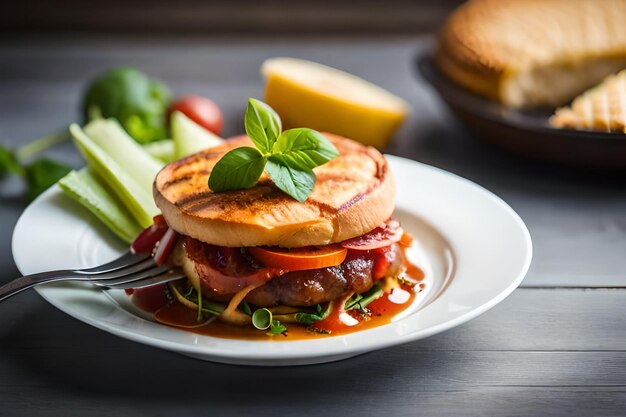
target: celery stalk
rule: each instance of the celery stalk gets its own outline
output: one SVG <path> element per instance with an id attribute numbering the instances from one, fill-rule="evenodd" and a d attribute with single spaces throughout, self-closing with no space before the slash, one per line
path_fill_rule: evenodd
<path id="1" fill-rule="evenodd" d="M 143 150 L 150 154 L 154 158 L 165 163 L 170 163 L 176 159 L 174 145 L 173 140 L 169 139 L 162 140 L 148 143 L 142 145 Z"/>
<path id="2" fill-rule="evenodd" d="M 142 229 L 123 205 L 120 201 L 90 169 L 85 168 L 79 171 L 72 171 L 59 181 L 59 185 L 65 193 L 77 201 L 85 207 L 99 219 L 122 240 L 127 243 L 131 243 Z"/>
<path id="3" fill-rule="evenodd" d="M 171 131 L 175 149 L 175 155 L 177 159 L 182 158 L 203 150 L 223 143 L 223 139 L 200 126 L 180 112 L 176 111 L 171 114 Z"/>
<path id="4" fill-rule="evenodd" d="M 147 227 L 152 224 L 154 216 L 160 213 L 152 198 L 152 183 L 161 165 L 148 155 L 126 133 L 120 134 L 121 128 L 116 122 L 104 120 L 95 120 L 87 125 L 86 129 L 98 137 L 94 141 L 76 124 L 70 125 L 70 131 L 78 148 L 86 159 L 89 165 L 110 188 L 132 215 L 140 226 Z M 107 126 L 92 126 L 106 124 Z"/>
<path id="5" fill-rule="evenodd" d="M 84 128 L 84 132 L 89 138 L 134 179 L 143 188 L 151 192 L 154 179 L 156 175 L 162 167 L 162 164 L 156 161 L 148 154 L 143 149 L 136 141 L 131 138 L 116 120 L 112 119 L 106 120 L 96 120 L 87 124 Z"/>

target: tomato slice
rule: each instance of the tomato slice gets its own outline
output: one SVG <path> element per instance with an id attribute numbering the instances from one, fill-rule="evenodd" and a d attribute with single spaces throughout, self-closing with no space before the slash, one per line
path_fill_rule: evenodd
<path id="1" fill-rule="evenodd" d="M 175 230 L 169 227 L 156 246 L 154 253 L 154 258 L 157 265 L 162 265 L 167 263 L 169 257 L 178 239 L 178 233 L 174 231 Z"/>
<path id="2" fill-rule="evenodd" d="M 131 250 L 135 253 L 152 253 L 158 266 L 166 263 L 171 252 L 178 238 L 178 234 L 173 229 L 169 228 L 162 215 L 156 215 L 153 220 L 153 224 L 147 228 L 143 230 L 131 244 Z"/>
<path id="3" fill-rule="evenodd" d="M 218 294 L 234 294 L 248 286 L 262 284 L 289 271 L 285 268 L 257 267 L 250 258 L 249 254 L 244 254 L 241 248 L 221 247 L 204 243 L 187 236 L 184 241 L 185 250 L 188 256 L 195 264 L 195 270 L 203 286 Z"/>
<path id="4" fill-rule="evenodd" d="M 347 255 L 347 249 L 337 245 L 326 245 L 328 246 L 288 249 L 260 247 L 253 247 L 247 248 L 253 257 L 261 262 L 266 266 L 271 267 L 287 269 L 291 271 L 308 270 L 335 266 L 341 264 L 345 259 Z"/>
<path id="5" fill-rule="evenodd" d="M 361 236 L 347 240 L 340 244 L 345 248 L 355 250 L 371 250 L 383 247 L 388 246 L 401 240 L 404 232 L 397 220 L 389 218 L 384 224 Z"/>
<path id="6" fill-rule="evenodd" d="M 131 248 L 134 253 L 152 253 L 157 244 L 163 237 L 169 228 L 162 215 L 154 216 L 154 223 L 150 226 L 142 231 L 131 244 Z"/>

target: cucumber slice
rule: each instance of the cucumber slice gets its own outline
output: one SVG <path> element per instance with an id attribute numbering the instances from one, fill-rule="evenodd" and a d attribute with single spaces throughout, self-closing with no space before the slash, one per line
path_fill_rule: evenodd
<path id="1" fill-rule="evenodd" d="M 174 111 L 171 116 L 171 131 L 174 144 L 176 158 L 179 159 L 211 147 L 219 145 L 223 143 L 223 139 L 200 126 L 179 111 Z"/>
<path id="2" fill-rule="evenodd" d="M 152 198 L 152 183 L 161 165 L 154 160 L 135 142 L 124 132 L 117 122 L 105 120 L 96 120 L 86 125 L 86 130 L 96 134 L 101 147 L 76 124 L 70 125 L 70 131 L 78 148 L 86 159 L 88 164 L 109 187 L 135 219 L 140 226 L 145 228 L 152 224 L 154 216 L 160 213 Z"/>
<path id="3" fill-rule="evenodd" d="M 65 193 L 85 207 L 100 220 L 123 241 L 130 244 L 142 230 L 141 226 L 138 224 L 121 202 L 90 169 L 86 168 L 79 171 L 72 171 L 60 180 L 58 184 Z"/>

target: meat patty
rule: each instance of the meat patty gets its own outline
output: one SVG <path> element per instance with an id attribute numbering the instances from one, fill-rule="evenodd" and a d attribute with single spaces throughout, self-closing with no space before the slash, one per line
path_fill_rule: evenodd
<path id="1" fill-rule="evenodd" d="M 373 285 L 372 272 L 374 260 L 361 257 L 343 263 L 337 266 L 312 270 L 290 272 L 284 275 L 274 278 L 266 284 L 252 291 L 246 298 L 250 303 L 260 306 L 286 305 L 293 306 L 309 306 L 327 302 L 354 292 L 360 293 L 369 290 Z"/>
<path id="2" fill-rule="evenodd" d="M 340 297 L 368 291 L 374 284 L 375 256 L 365 251 L 353 251 L 343 263 L 337 266 L 310 270 L 289 272 L 284 274 L 279 274 L 260 287 L 250 292 L 246 297 L 246 301 L 260 307 L 266 307 L 279 305 L 296 306 L 309 306 L 328 302 Z M 235 293 L 217 293 L 209 284 L 214 277 L 208 276 L 209 270 L 200 264 L 196 264 L 196 272 L 204 294 L 208 297 L 222 301 L 228 301 Z M 401 250 L 397 244 L 393 244 L 386 258 L 391 262 L 387 270 L 387 275 L 397 274 L 405 261 Z M 223 260 L 223 256 L 203 256 L 203 263 L 211 262 L 214 267 L 219 267 L 214 260 L 218 259 Z M 239 270 L 244 262 L 255 262 L 237 252 L 236 258 Z M 192 254 L 191 258 L 198 263 L 200 259 L 197 254 Z M 223 279 L 239 280 L 237 275 Z M 246 269 L 254 266 L 246 265 Z M 186 250 L 190 251 L 190 244 Z"/>

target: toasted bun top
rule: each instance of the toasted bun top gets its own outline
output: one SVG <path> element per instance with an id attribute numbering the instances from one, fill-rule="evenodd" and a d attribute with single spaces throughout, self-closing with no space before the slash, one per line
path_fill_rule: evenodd
<path id="1" fill-rule="evenodd" d="M 465 87 L 492 98 L 513 104 L 524 104 L 508 98 L 505 83 L 521 74 L 530 74 L 526 78 L 536 76 L 531 72 L 537 68 L 560 67 L 566 70 L 597 59 L 618 59 L 626 56 L 626 31 L 623 26 L 626 13 L 626 0 L 471 0 L 459 7 L 449 18 L 441 31 L 436 59 L 438 67 L 448 76 Z M 593 83 L 598 80 L 594 79 L 587 82 Z M 600 78 L 609 73 L 605 71 Z"/>
<path id="2" fill-rule="evenodd" d="M 249 189 L 215 193 L 208 188 L 208 179 L 213 167 L 225 153 L 237 147 L 250 146 L 251 142 L 247 136 L 240 136 L 228 140 L 222 145 L 208 149 L 170 164 L 157 174 L 154 185 L 154 197 L 168 224 L 178 232 L 205 242 L 222 246 L 237 247 L 260 246 L 300 247 L 335 243 L 367 233 L 390 217 L 395 205 L 395 192 L 393 180 L 387 161 L 377 150 L 332 134 L 325 134 L 341 154 L 323 166 L 315 168 L 317 179 L 313 192 L 304 203 L 300 203 L 278 189 L 264 172 L 256 186 Z"/>

